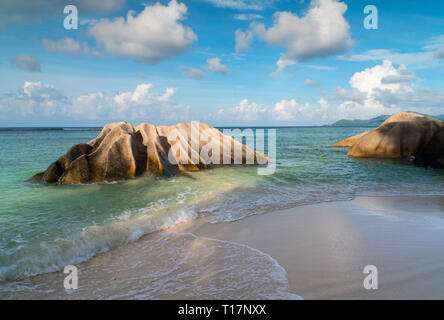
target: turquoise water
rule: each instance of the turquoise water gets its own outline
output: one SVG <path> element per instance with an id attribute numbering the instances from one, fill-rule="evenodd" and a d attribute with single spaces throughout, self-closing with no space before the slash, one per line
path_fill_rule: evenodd
<path id="1" fill-rule="evenodd" d="M 233 221 L 247 216 L 316 202 L 351 199 L 357 195 L 420 194 L 444 194 L 444 170 L 414 167 L 408 160 L 365 160 L 346 157 L 347 149 L 329 147 L 334 143 L 349 136 L 362 132 L 362 128 L 307 127 L 303 128 L 277 128 L 277 170 L 273 176 L 258 176 L 256 167 L 232 167 L 203 171 L 169 179 L 148 175 L 120 183 L 67 186 L 50 186 L 24 182 L 30 177 L 43 170 L 76 143 L 89 141 L 98 134 L 99 130 L 79 131 L 45 130 L 34 131 L 30 130 L 0 131 L 0 280 L 21 278 L 30 275 L 57 270 L 68 264 L 84 261 L 99 253 L 135 240 L 145 234 L 188 220 L 203 217 L 212 222 Z"/>

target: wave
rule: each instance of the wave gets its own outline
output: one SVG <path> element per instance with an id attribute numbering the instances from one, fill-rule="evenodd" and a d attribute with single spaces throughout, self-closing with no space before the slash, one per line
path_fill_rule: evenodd
<path id="1" fill-rule="evenodd" d="M 84 262 L 90 259 L 96 255 L 137 240 L 144 235 L 157 231 L 168 228 L 182 222 L 188 221 L 197 218 L 197 213 L 184 207 L 184 209 L 172 212 L 168 214 L 151 214 L 141 215 L 132 219 L 127 219 L 132 215 L 126 211 L 119 217 L 119 221 L 106 224 L 102 226 L 98 225 L 92 225 L 83 229 L 82 232 L 73 235 L 64 239 L 59 238 L 50 243 L 42 242 L 32 250 L 34 253 L 19 259 L 10 265 L 0 267 L 0 281 L 9 280 L 14 280 L 39 274 L 52 272 L 60 270 L 70 264 L 76 264 Z"/>
<path id="2" fill-rule="evenodd" d="M 79 290 L 66 292 L 60 287 L 60 276 L 54 273 L 40 276 L 38 280 L 28 279 L 14 283 L 0 290 L 8 298 L 40 296 L 49 299 L 57 298 L 68 299 L 218 299 L 277 299 L 298 300 L 302 297 L 288 291 L 288 282 L 285 269 L 269 255 L 247 245 L 204 237 L 199 237 L 191 233 L 164 232 L 152 237 L 136 242 L 96 258 L 86 265 L 82 265 L 79 276 Z"/>

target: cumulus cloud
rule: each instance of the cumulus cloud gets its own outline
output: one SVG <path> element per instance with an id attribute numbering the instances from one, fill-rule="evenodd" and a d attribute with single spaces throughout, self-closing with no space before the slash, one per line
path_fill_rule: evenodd
<path id="1" fill-rule="evenodd" d="M 264 24 L 256 23 L 252 23 L 250 27 L 260 39 L 266 42 L 271 46 L 285 47 L 285 52 L 281 53 L 280 58 L 277 63 L 277 73 L 281 72 L 285 67 L 301 62 L 307 61 L 316 58 L 320 58 L 343 53 L 347 51 L 353 44 L 350 33 L 350 25 L 344 17 L 347 8 L 346 4 L 337 0 L 312 0 L 309 9 L 304 16 L 300 17 L 296 14 L 289 12 L 275 12 L 273 26 L 267 29 Z"/>
<path id="2" fill-rule="evenodd" d="M 320 118 L 325 119 L 330 108 L 329 104 L 324 98 L 319 99 L 317 107 L 313 108 L 309 103 L 300 104 L 296 99 L 284 99 L 275 103 L 272 107 L 263 106 L 255 102 L 251 102 L 244 98 L 238 105 L 230 108 L 216 110 L 218 111 L 210 115 L 210 118 L 214 120 L 256 122 L 260 122 L 264 123 L 272 121 L 277 122 L 298 122 L 302 124 L 304 120 L 315 120 Z"/>
<path id="3" fill-rule="evenodd" d="M 152 91 L 152 84 L 140 84 L 134 90 L 114 95 L 107 95 L 101 92 L 87 94 L 87 95 L 80 96 L 73 100 L 69 114 L 75 118 L 99 120 L 102 119 L 109 119 L 113 121 L 131 119 L 135 120 L 160 119 L 170 121 L 184 119 L 188 117 L 189 108 L 175 103 L 170 99 L 176 94 L 177 89 L 171 88 L 167 88 L 164 93 L 157 93 Z"/>
<path id="4" fill-rule="evenodd" d="M 164 6 L 163 4 L 157 3 L 151 6 L 146 6 L 142 12 L 134 16 L 134 12 L 129 11 L 126 18 L 122 17 L 116 18 L 112 20 L 106 19 L 102 19 L 88 29 L 88 33 L 95 38 L 97 44 L 103 45 L 107 52 L 118 56 L 134 58 L 137 62 L 146 63 L 155 63 L 167 59 L 185 52 L 197 38 L 192 29 L 183 25 L 181 21 L 186 18 L 187 8 L 185 4 L 173 0 Z"/>
<path id="5" fill-rule="evenodd" d="M 396 69 L 393 65 L 391 61 L 385 60 L 381 65 L 377 65 L 371 68 L 368 68 L 360 72 L 356 72 L 349 81 L 352 91 L 348 92 L 344 89 L 336 89 L 341 93 L 344 100 L 338 107 L 338 116 L 346 118 L 353 117 L 370 117 L 382 114 L 390 114 L 400 110 L 399 106 L 391 105 L 387 105 L 381 102 L 379 98 L 380 93 L 383 92 L 394 94 L 401 91 L 405 92 L 413 90 L 405 82 L 393 81 L 407 73 L 406 67 L 403 65 Z"/>
<path id="6" fill-rule="evenodd" d="M 40 63 L 37 58 L 34 57 L 29 55 L 17 55 L 17 56 L 13 58 L 12 62 L 17 68 L 28 71 L 35 72 L 39 72 L 41 71 L 41 67 Z"/>
<path id="7" fill-rule="evenodd" d="M 337 116 L 344 118 L 362 118 L 376 116 L 382 114 L 390 114 L 404 110 L 416 111 L 425 113 L 429 112 L 434 113 L 444 107 L 444 91 L 417 87 L 413 82 L 415 76 L 413 72 L 407 69 L 404 64 L 395 69 L 391 61 L 385 60 L 383 63 L 356 73 L 352 76 L 349 82 L 353 90 L 348 90 L 341 88 L 337 88 L 335 99 L 342 99 L 343 101 L 337 108 Z"/>
<path id="8" fill-rule="evenodd" d="M 236 52 L 240 52 L 250 47 L 254 37 L 254 33 L 250 30 L 245 31 L 245 32 L 238 28 L 235 32 L 235 50 Z"/>
<path id="9" fill-rule="evenodd" d="M 207 59 L 207 63 L 206 68 L 208 71 L 215 73 L 221 73 L 225 74 L 229 72 L 230 71 L 227 66 L 222 64 L 220 61 L 220 59 L 216 57 L 217 58 L 213 58 Z"/>
<path id="10" fill-rule="evenodd" d="M 18 116 L 24 119 L 36 119 L 62 117 L 66 119 L 108 121 L 120 121 L 124 120 L 131 121 L 176 121 L 188 119 L 189 107 L 174 102 L 173 98 L 178 89 L 168 87 L 162 94 L 152 91 L 152 84 L 144 83 L 137 86 L 134 90 L 112 95 L 101 92 L 96 92 L 79 96 L 71 100 L 50 85 L 39 82 L 25 82 L 24 86 L 16 92 L 7 94 L 0 98 L 0 118 Z"/>
<path id="11" fill-rule="evenodd" d="M 321 83 L 310 79 L 306 79 L 304 83 L 304 86 L 309 87 L 317 87 L 321 86 Z"/>
<path id="12" fill-rule="evenodd" d="M 352 101 L 357 102 L 362 104 L 365 100 L 367 97 L 367 93 L 361 91 L 357 89 L 354 89 L 348 90 L 341 87 L 337 87 L 336 89 L 335 87 L 334 95 L 328 99 L 331 99 L 329 100 L 348 101 Z"/>
<path id="13" fill-rule="evenodd" d="M 393 92 L 400 90 L 402 86 L 399 82 L 385 82 L 382 80 L 392 77 L 400 77 L 407 74 L 412 75 L 411 71 L 407 70 L 405 65 L 401 65 L 397 70 L 391 61 L 385 60 L 381 65 L 377 65 L 371 68 L 368 68 L 360 72 L 356 72 L 351 78 L 349 82 L 352 88 L 357 89 L 362 92 L 366 92 L 371 94 L 378 90 L 389 90 Z"/>
<path id="14" fill-rule="evenodd" d="M 412 80 L 413 76 L 405 75 L 390 75 L 381 79 L 381 82 L 384 84 L 391 84 L 396 83 L 409 82 Z"/>
<path id="15" fill-rule="evenodd" d="M 436 58 L 440 59 L 444 59 L 444 48 L 439 49 L 436 53 Z"/>
<path id="16" fill-rule="evenodd" d="M 316 124 L 332 122 L 341 118 L 356 119 L 366 119 L 383 114 L 391 114 L 401 111 L 414 111 L 429 114 L 435 114 L 444 113 L 444 90 L 418 87 L 414 73 L 404 65 L 395 67 L 391 61 L 386 60 L 382 63 L 355 73 L 349 79 L 350 88 L 337 87 L 331 96 L 325 93 L 319 98 L 312 97 L 316 103 L 301 102 L 301 99 L 283 99 L 270 106 L 264 106 L 256 102 L 250 102 L 244 98 L 238 106 L 225 109 L 219 109 L 216 114 L 212 114 L 212 119 L 222 120 L 251 121 L 265 124 L 287 122 L 294 124 Z"/>
<path id="17" fill-rule="evenodd" d="M 310 105 L 308 103 L 304 104 L 300 104 L 294 99 L 288 100 L 284 99 L 283 101 L 277 102 L 271 112 L 277 120 L 287 121 L 296 119 L 297 117 L 301 118 L 305 118 L 311 109 Z"/>
<path id="18" fill-rule="evenodd" d="M 182 73 L 184 75 L 190 78 L 196 79 L 200 79 L 204 77 L 205 73 L 201 70 L 196 68 L 192 68 L 184 66 L 180 66 L 179 69 Z"/>
<path id="19" fill-rule="evenodd" d="M 63 9 L 66 5 L 71 4 L 77 6 L 79 12 L 86 13 L 104 13 L 114 11 L 123 7 L 125 0 L 72 0 L 68 2 L 64 0 L 34 0 L 30 1 L 26 0 L 2 0 L 0 3 L 0 26 L 3 26 L 7 24 L 17 24 L 27 22 L 36 23 L 40 23 L 46 16 L 58 14 L 59 16 L 63 11 Z"/>
<path id="20" fill-rule="evenodd" d="M 210 116 L 215 119 L 233 119 L 239 121 L 256 121 L 262 118 L 263 114 L 268 110 L 266 108 L 258 104 L 253 102 L 249 103 L 248 99 L 245 99 L 240 102 L 240 104 L 234 107 L 226 109 L 219 109 L 214 115 Z"/>
<path id="21" fill-rule="evenodd" d="M 52 53 L 62 53 L 79 56 L 80 55 L 100 56 L 100 53 L 94 49 L 93 49 L 86 43 L 80 43 L 72 38 L 67 37 L 57 41 L 47 40 L 49 39 L 43 39 L 42 42 L 43 47 L 47 52 Z"/>
<path id="22" fill-rule="evenodd" d="M 23 87 L 14 92 L 4 95 L 0 100 L 0 114 L 3 116 L 10 116 L 14 114 L 24 117 L 35 115 L 49 117 L 66 112 L 66 107 L 68 104 L 68 99 L 60 92 L 49 85 L 38 82 L 29 82 L 25 82 Z"/>

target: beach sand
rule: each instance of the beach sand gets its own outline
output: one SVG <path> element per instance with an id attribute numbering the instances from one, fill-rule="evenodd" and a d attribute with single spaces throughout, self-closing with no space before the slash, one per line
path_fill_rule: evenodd
<path id="1" fill-rule="evenodd" d="M 63 289 L 64 272 L 40 275 L 23 281 L 7 284 L 15 292 L 2 288 L 1 298 L 52 299 L 231 299 L 263 298 L 280 299 L 296 299 L 300 296 L 305 299 L 444 299 L 444 196 L 397 196 L 393 197 L 358 197 L 351 201 L 341 201 L 302 206 L 287 210 L 252 216 L 239 221 L 211 224 L 203 218 L 184 223 L 163 231 L 144 236 L 135 242 L 101 254 L 79 265 L 79 290 L 68 290 Z M 366 276 L 363 272 L 365 265 L 375 265 L 378 270 L 378 290 L 366 290 L 362 283 Z"/>

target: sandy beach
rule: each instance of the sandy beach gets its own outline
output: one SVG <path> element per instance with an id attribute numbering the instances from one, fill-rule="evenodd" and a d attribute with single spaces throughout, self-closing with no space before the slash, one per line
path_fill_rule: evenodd
<path id="1" fill-rule="evenodd" d="M 327 202 L 259 215 L 228 223 L 210 223 L 203 218 L 183 223 L 171 228 L 145 236 L 134 242 L 99 255 L 84 263 L 79 265 L 79 289 L 70 291 L 63 289 L 64 274 L 60 272 L 45 274 L 3 286 L 1 293 L 2 299 L 92 299 L 246 299 L 251 298 L 268 299 L 388 299 L 444 299 L 444 224 L 442 220 L 444 209 L 444 196 L 403 196 L 399 197 L 359 197 L 351 201 Z M 366 265 L 375 265 L 378 269 L 378 290 L 366 290 L 363 286 L 364 277 L 363 270 Z M 14 292 L 7 289 L 14 287 Z"/>

